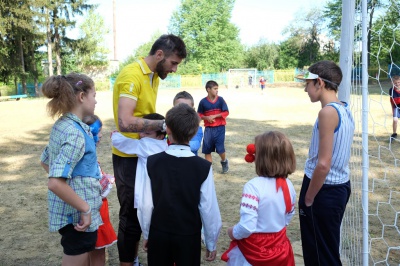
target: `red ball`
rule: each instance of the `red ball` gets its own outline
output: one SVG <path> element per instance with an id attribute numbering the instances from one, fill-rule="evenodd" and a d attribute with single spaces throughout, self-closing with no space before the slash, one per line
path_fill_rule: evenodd
<path id="1" fill-rule="evenodd" d="M 252 154 L 246 154 L 245 158 L 244 158 L 246 162 L 251 163 L 255 161 L 255 156 Z"/>
<path id="2" fill-rule="evenodd" d="M 246 149 L 249 154 L 255 154 L 255 150 L 256 152 L 255 148 L 255 144 L 251 143 L 253 144 L 248 144 Z"/>

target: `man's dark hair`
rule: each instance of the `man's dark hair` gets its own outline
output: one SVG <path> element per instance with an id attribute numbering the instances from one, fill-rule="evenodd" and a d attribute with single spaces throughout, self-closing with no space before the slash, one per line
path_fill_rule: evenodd
<path id="1" fill-rule="evenodd" d="M 152 46 L 151 51 L 150 49 L 149 55 L 153 55 L 155 54 L 157 50 L 162 50 L 164 53 L 166 57 L 168 57 L 173 54 L 175 53 L 176 55 L 182 59 L 186 58 L 187 54 L 186 50 L 186 46 L 181 38 L 172 34 L 164 34 L 157 39 Z"/>

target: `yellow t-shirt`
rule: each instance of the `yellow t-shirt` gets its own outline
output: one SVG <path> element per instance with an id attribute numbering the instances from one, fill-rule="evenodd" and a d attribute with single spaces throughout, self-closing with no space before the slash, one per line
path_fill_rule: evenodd
<path id="1" fill-rule="evenodd" d="M 158 74 L 151 71 L 143 58 L 139 58 L 138 60 L 124 67 L 116 78 L 113 89 L 113 109 L 115 125 L 119 131 L 118 118 L 118 102 L 121 97 L 126 97 L 136 101 L 136 107 L 133 114 L 134 117 L 142 117 L 147 114 L 154 113 L 159 83 Z M 135 157 L 135 155 L 129 155 L 121 152 L 112 146 L 112 153 L 122 157 Z M 139 133 L 127 133 L 121 132 L 124 136 L 135 139 L 139 139 Z"/>

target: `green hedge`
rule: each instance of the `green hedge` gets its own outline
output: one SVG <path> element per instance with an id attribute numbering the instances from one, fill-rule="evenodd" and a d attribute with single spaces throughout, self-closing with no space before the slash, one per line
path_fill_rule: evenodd
<path id="1" fill-rule="evenodd" d="M 291 70 L 274 70 L 274 82 L 292 82 L 294 81 L 295 71 L 294 69 L 289 69 Z"/>
<path id="2" fill-rule="evenodd" d="M 0 84 L 0 90 L 1 96 L 6 96 L 15 95 L 16 93 L 16 89 L 12 86 L 4 84 Z"/>

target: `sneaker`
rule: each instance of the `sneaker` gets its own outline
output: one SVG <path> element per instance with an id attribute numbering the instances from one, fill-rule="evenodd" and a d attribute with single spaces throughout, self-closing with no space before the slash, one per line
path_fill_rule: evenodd
<path id="1" fill-rule="evenodd" d="M 224 161 L 221 161 L 222 169 L 222 173 L 227 173 L 229 170 L 229 163 L 227 158 L 224 163 Z"/>
<path id="2" fill-rule="evenodd" d="M 391 138 L 395 139 L 396 137 L 397 139 L 397 133 L 393 133 L 391 136 Z"/>

